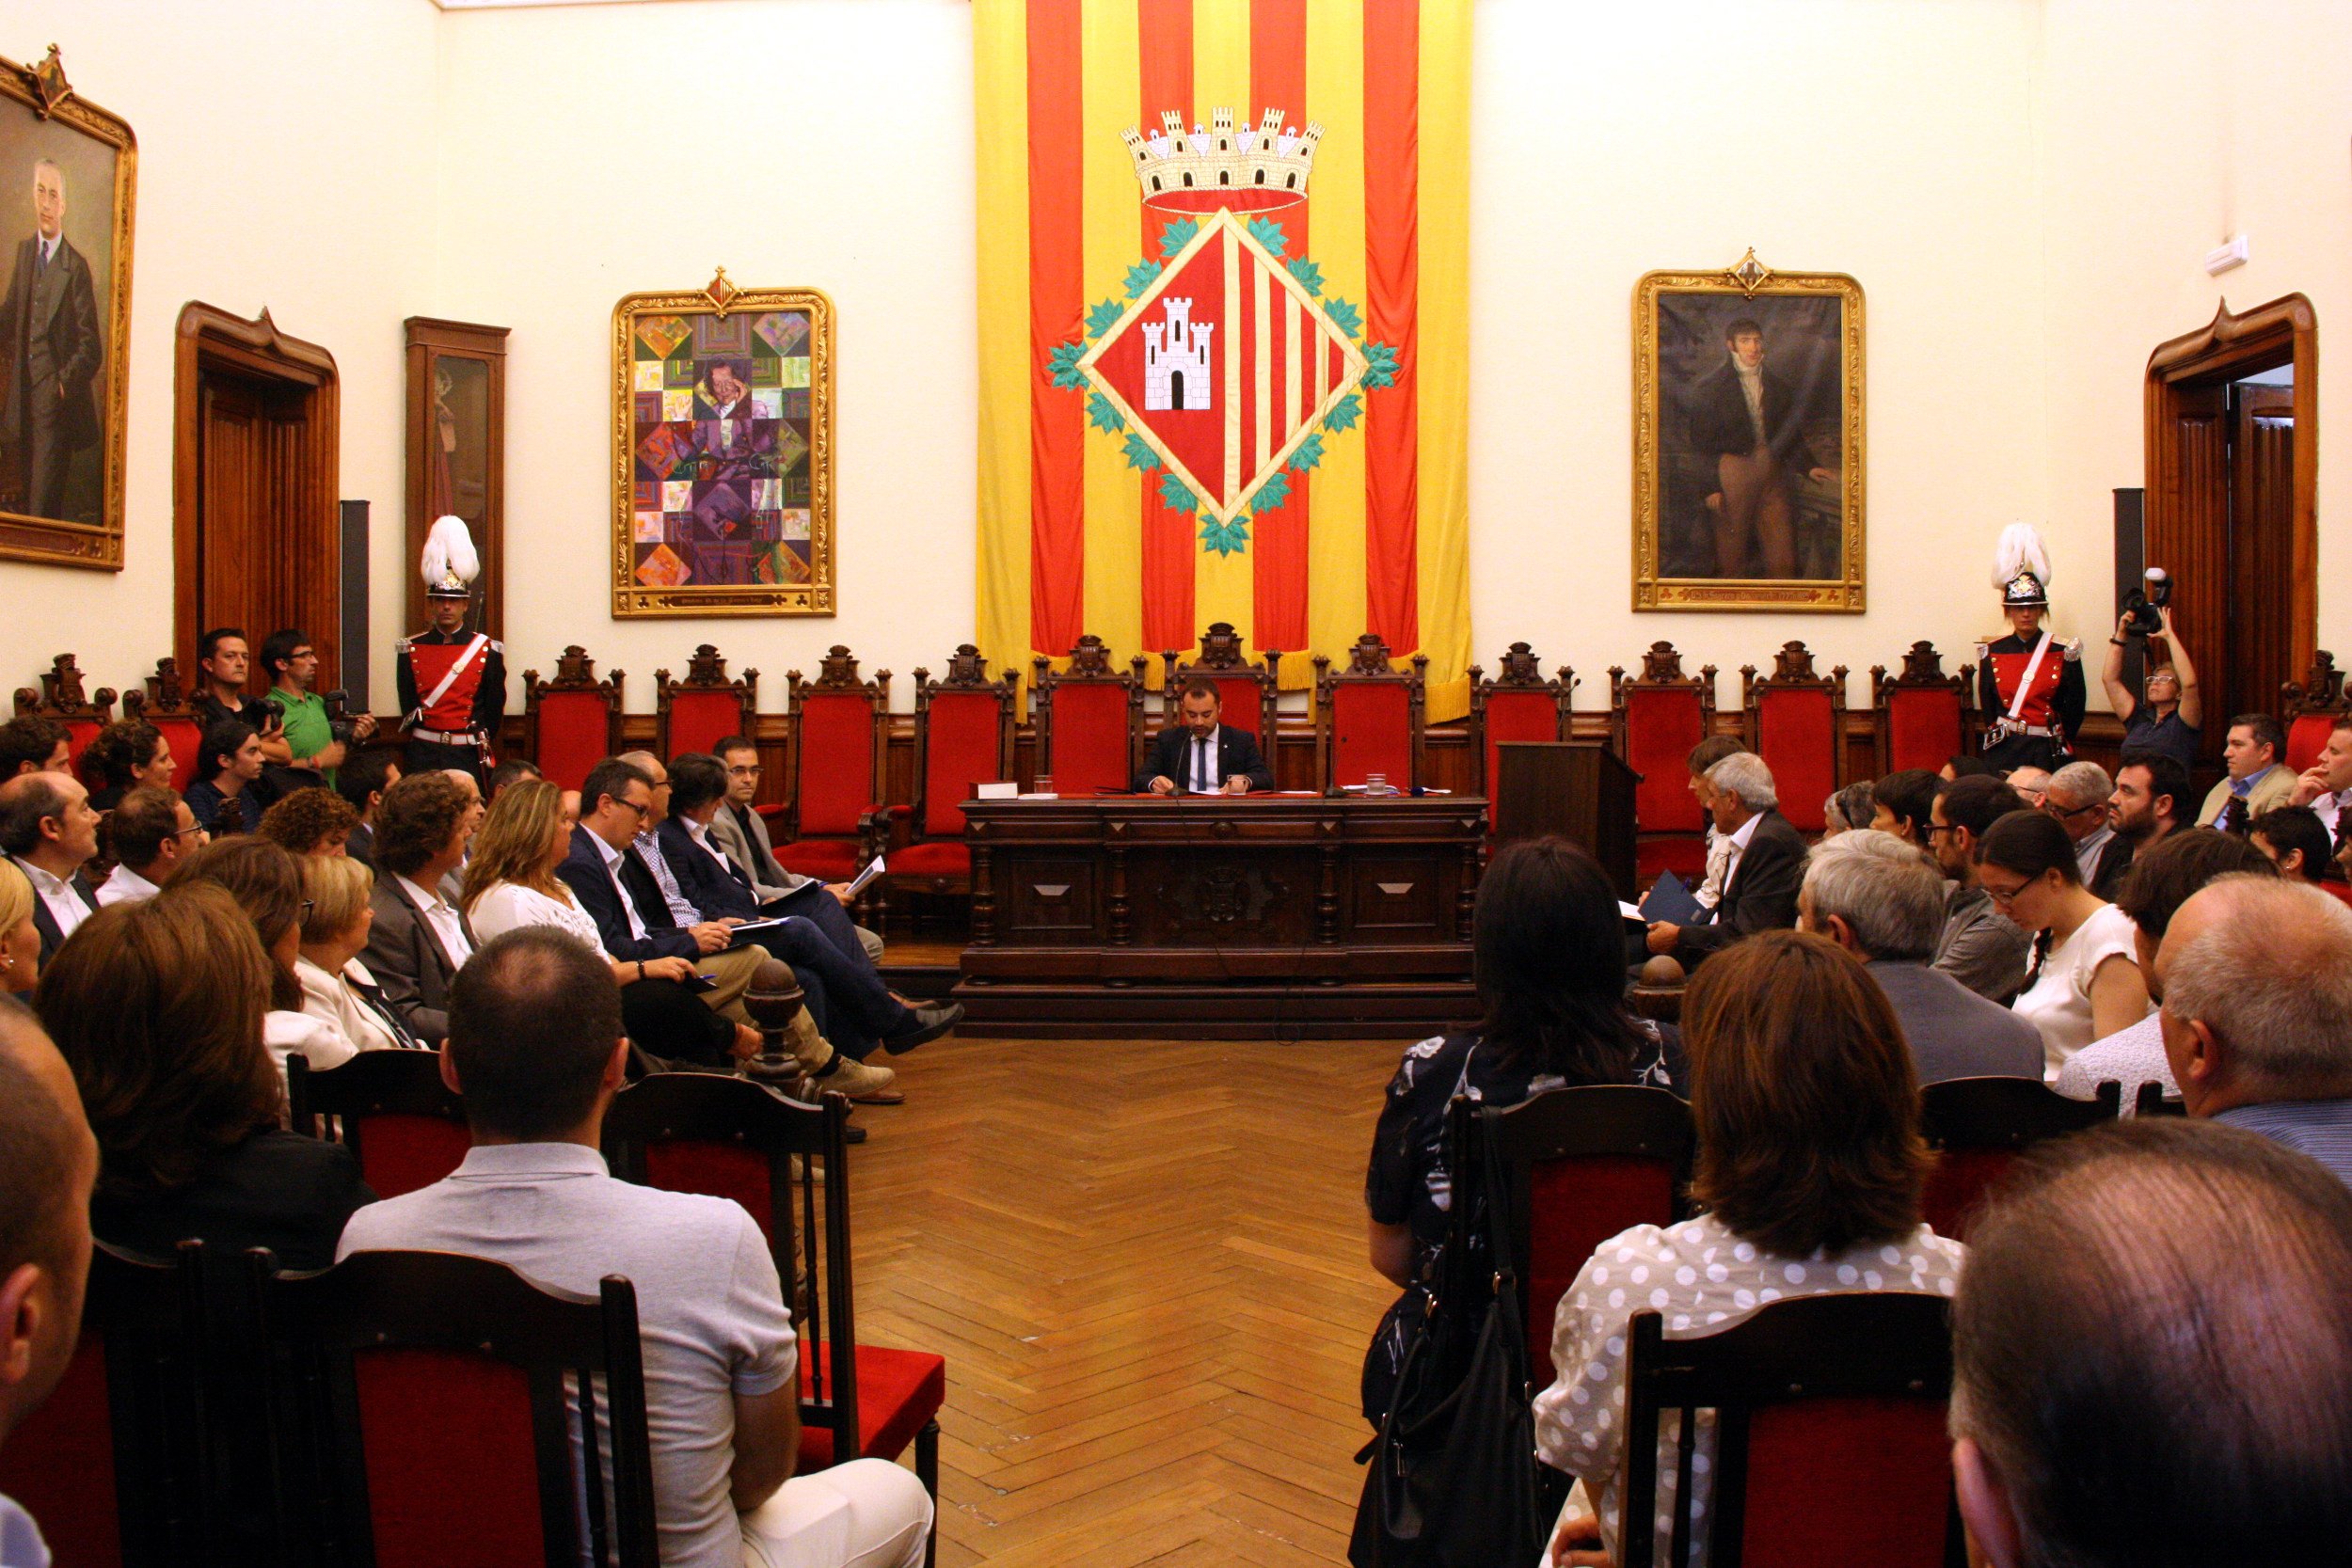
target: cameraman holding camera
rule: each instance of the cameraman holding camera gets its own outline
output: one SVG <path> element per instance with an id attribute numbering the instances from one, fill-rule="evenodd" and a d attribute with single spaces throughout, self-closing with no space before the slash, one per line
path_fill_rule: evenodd
<path id="1" fill-rule="evenodd" d="M 2169 604 L 2169 579 L 2160 567 L 2147 573 L 2150 594 L 2133 593 L 2112 638 L 2103 671 L 2103 685 L 2117 717 L 2126 724 L 2122 752 L 2150 751 L 2173 758 L 2191 770 L 2199 764 L 2201 739 L 2201 702 L 2195 667 L 2174 625 Z M 2144 682 L 2144 696 L 2135 697 L 2122 682 L 2123 652 L 2134 636 L 2145 638 L 2152 667 Z M 2159 658 L 2154 644 L 2161 640 L 2166 653 Z"/>
<path id="2" fill-rule="evenodd" d="M 301 630 L 290 628 L 273 632 L 262 645 L 261 661 L 273 685 L 264 699 L 282 715 L 283 734 L 292 754 L 286 789 L 322 784 L 330 788 L 336 784 L 335 769 L 342 764 L 351 744 L 366 740 L 375 730 L 373 718 L 363 713 L 356 721 L 342 715 L 343 693 L 339 690 L 323 696 L 309 689 L 317 675 L 318 658 L 309 638 Z"/>

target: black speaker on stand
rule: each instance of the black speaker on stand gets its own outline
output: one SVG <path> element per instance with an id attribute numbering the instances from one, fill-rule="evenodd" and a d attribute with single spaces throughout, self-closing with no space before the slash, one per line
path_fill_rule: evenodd
<path id="1" fill-rule="evenodd" d="M 340 662 L 337 684 L 349 694 L 350 711 L 355 714 L 373 712 L 370 696 L 369 550 L 369 501 L 345 499 L 340 502 L 341 577 L 340 587 Z"/>
<path id="2" fill-rule="evenodd" d="M 2101 643 L 2114 635 L 2114 623 L 2122 616 L 2125 598 L 2135 590 L 2140 588 L 2145 568 L 2144 488 L 2114 489 L 2114 602 L 2106 626 L 2101 631 Z M 2122 681 L 2127 689 L 2139 693 L 2144 674 L 2144 640 L 2131 639 L 2123 651 Z M 2095 653 L 2087 651 L 2087 662 L 2093 657 L 2104 664 L 2103 647 Z"/>

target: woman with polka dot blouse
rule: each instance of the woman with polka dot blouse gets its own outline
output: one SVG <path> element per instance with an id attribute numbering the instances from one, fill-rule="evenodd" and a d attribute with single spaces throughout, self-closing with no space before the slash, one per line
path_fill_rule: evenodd
<path id="1" fill-rule="evenodd" d="M 1570 1506 L 1554 1536 L 1554 1561 L 1564 1565 L 1613 1563 L 1620 1551 L 1628 1334 L 1633 1312 L 1659 1311 L 1668 1338 L 1715 1333 L 1777 1299 L 1856 1290 L 1953 1293 L 1964 1251 L 1920 1222 L 1920 1196 L 1929 1158 L 1918 1131 L 1917 1090 L 1907 1045 L 1890 1006 L 1855 959 L 1822 938 L 1783 930 L 1754 936 L 1700 968 L 1687 993 L 1683 1020 L 1697 1141 L 1692 1195 L 1706 1212 L 1675 1227 L 1638 1226 L 1600 1244 L 1558 1306 L 1551 1351 L 1558 1380 L 1535 1399 L 1537 1448 L 1544 1462 L 1583 1480 L 1598 1517 Z M 1675 1504 L 1679 1417 L 1670 1411 L 1661 1419 L 1657 1560 L 1665 1561 Z M 1692 1523 L 1707 1527 L 1715 1441 L 1710 1415 L 1701 1414 L 1693 1464 Z M 1703 1534 L 1689 1560 L 1706 1562 Z"/>

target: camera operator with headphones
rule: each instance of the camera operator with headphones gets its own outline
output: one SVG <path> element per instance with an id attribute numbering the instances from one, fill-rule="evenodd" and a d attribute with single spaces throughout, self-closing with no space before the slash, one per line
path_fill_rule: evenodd
<path id="1" fill-rule="evenodd" d="M 2171 582 L 2162 567 L 2146 572 L 2147 593 L 2134 592 L 2126 600 L 2126 612 L 2120 618 L 2103 669 L 2103 684 L 2116 716 L 2126 724 L 2122 752 L 2150 751 L 2170 756 L 2192 770 L 2201 760 L 2201 702 L 2195 667 L 2173 623 L 2169 602 Z M 2130 637 L 2146 638 L 2151 667 L 2144 683 L 2144 695 L 2136 698 L 2122 682 L 2123 654 Z M 2160 658 L 2153 644 L 2160 640 L 2167 646 Z"/>
<path id="2" fill-rule="evenodd" d="M 292 764 L 277 769 L 277 795 L 301 787 L 336 784 L 336 771 L 353 744 L 366 741 L 375 730 L 373 718 L 363 713 L 355 720 L 344 715 L 345 695 L 341 689 L 323 694 L 311 690 L 320 663 L 309 637 L 299 629 L 288 628 L 274 632 L 262 643 L 260 661 L 272 685 L 264 699 L 282 715 L 285 737 L 292 752 Z"/>

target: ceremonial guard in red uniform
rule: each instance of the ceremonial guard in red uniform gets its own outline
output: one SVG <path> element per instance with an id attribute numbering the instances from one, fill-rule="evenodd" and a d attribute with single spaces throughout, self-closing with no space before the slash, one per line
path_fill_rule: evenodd
<path id="1" fill-rule="evenodd" d="M 2071 739 L 2082 721 L 2087 703 L 2078 640 L 2058 641 L 2042 626 L 2048 611 L 2047 588 L 2051 574 L 2043 545 L 2032 525 L 2020 523 L 2008 526 L 1997 546 L 1992 584 L 2000 591 L 2012 633 L 1994 641 L 1979 641 L 1980 702 L 1987 719 L 1983 740 L 1984 760 L 1999 772 L 2032 766 L 2054 771 L 2073 759 Z"/>
<path id="2" fill-rule="evenodd" d="M 505 678 L 501 644 L 484 634 L 464 629 L 481 563 L 464 522 L 453 515 L 438 517 L 427 538 L 421 563 L 433 620 L 431 627 L 397 644 L 398 694 L 407 733 L 403 770 L 460 769 L 484 782 L 492 761 L 491 742 L 504 711 Z"/>

